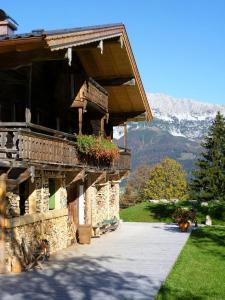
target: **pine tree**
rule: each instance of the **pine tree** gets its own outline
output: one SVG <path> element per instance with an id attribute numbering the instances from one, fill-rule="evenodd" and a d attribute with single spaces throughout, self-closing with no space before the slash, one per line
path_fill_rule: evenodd
<path id="1" fill-rule="evenodd" d="M 190 184 L 191 188 L 191 193 L 194 198 L 202 201 L 219 200 L 225 200 L 225 120 L 223 116 L 218 112 L 212 124 L 209 129 L 208 134 L 205 139 L 202 145 L 204 149 L 201 155 L 196 164 L 197 169 L 193 171 L 193 177 Z"/>

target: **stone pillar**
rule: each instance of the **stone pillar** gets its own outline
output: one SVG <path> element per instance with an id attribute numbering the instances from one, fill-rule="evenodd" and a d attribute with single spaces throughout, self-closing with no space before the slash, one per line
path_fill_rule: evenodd
<path id="1" fill-rule="evenodd" d="M 106 193 L 105 198 L 107 209 L 107 218 L 109 221 L 110 217 L 110 188 L 111 184 L 110 181 L 107 181 L 106 189 L 105 191 Z"/>
<path id="2" fill-rule="evenodd" d="M 120 205 L 119 207 L 120 199 L 120 188 L 119 183 L 121 182 L 117 181 L 115 184 L 115 194 L 116 192 L 115 201 L 116 202 L 115 209 L 115 215 L 119 220 L 119 213 Z"/>
<path id="3" fill-rule="evenodd" d="M 97 204 L 96 202 L 97 190 L 94 184 L 93 186 L 92 184 L 91 189 L 91 203 L 92 219 L 92 225 L 96 225 L 98 223 L 97 214 Z"/>
<path id="4" fill-rule="evenodd" d="M 93 225 L 92 222 L 92 202 L 95 201 L 95 189 L 92 185 L 93 181 L 93 179 L 91 174 L 88 174 L 87 182 L 86 183 L 85 200 L 85 209 L 86 211 L 85 216 L 86 224 L 90 224 Z"/>
<path id="5" fill-rule="evenodd" d="M 110 209 L 110 218 L 117 217 L 119 220 L 119 192 L 120 190 L 119 185 L 119 181 L 112 181 L 110 189 L 110 199 L 109 203 Z"/>

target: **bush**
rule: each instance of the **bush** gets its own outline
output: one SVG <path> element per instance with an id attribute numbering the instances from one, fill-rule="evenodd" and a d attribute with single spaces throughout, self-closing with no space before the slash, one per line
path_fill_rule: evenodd
<path id="1" fill-rule="evenodd" d="M 221 220 L 225 220 L 225 203 L 221 202 L 211 202 L 207 208 L 208 208 L 208 214 L 213 218 Z"/>

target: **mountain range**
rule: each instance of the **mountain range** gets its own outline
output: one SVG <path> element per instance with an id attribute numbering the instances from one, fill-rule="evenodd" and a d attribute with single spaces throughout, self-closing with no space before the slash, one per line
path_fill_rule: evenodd
<path id="1" fill-rule="evenodd" d="M 134 169 L 140 164 L 147 164 L 152 165 L 158 162 L 165 157 L 170 157 L 176 160 L 182 164 L 189 175 L 190 175 L 196 160 L 202 150 L 201 143 L 218 111 L 225 115 L 225 105 L 219 105 L 200 102 L 184 98 L 180 99 L 170 96 L 162 94 L 152 94 L 147 94 L 154 118 L 152 122 L 138 122 L 140 123 L 130 122 L 128 125 L 128 144 L 132 151 L 133 156 L 132 161 L 132 169 Z M 114 133 L 114 137 L 121 146 L 123 142 L 123 128 L 118 128 Z"/>

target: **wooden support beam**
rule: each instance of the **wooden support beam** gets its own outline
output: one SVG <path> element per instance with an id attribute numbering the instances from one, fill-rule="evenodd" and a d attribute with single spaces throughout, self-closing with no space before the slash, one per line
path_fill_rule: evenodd
<path id="1" fill-rule="evenodd" d="M 73 175 L 74 173 L 73 171 L 71 175 L 69 174 L 67 175 L 66 180 L 66 185 L 67 187 L 73 183 L 74 183 L 81 180 L 84 181 L 85 177 L 85 169 L 82 169 L 76 173 L 75 176 Z"/>
<path id="2" fill-rule="evenodd" d="M 28 79 L 27 94 L 27 98 L 25 112 L 25 121 L 26 123 L 30 123 L 31 121 L 31 106 L 32 90 L 32 74 L 33 72 L 32 63 L 29 67 L 28 75 Z"/>
<path id="3" fill-rule="evenodd" d="M 101 126 L 100 124 L 101 128 L 100 126 L 101 135 L 104 135 L 104 129 L 106 116 L 104 116 L 102 117 L 100 123 L 101 121 Z"/>
<path id="4" fill-rule="evenodd" d="M 26 107 L 25 110 L 25 121 L 26 123 L 30 123 L 31 121 L 31 113 L 30 108 Z"/>
<path id="5" fill-rule="evenodd" d="M 107 78 L 95 78 L 95 79 L 100 85 L 105 86 L 135 86 L 135 78 L 133 77 L 114 77 L 110 78 L 111 77 Z"/>
<path id="6" fill-rule="evenodd" d="M 102 135 L 104 135 L 105 131 L 105 121 L 108 125 L 109 117 L 109 113 L 106 113 L 101 119 L 101 128 L 100 126 L 101 129 L 100 130 Z"/>
<path id="7" fill-rule="evenodd" d="M 109 181 L 113 181 L 111 180 L 115 181 L 119 181 L 120 179 L 120 175 L 119 171 L 114 171 L 113 173 L 109 173 L 108 176 Z"/>
<path id="8" fill-rule="evenodd" d="M 120 171 L 119 176 L 120 174 L 120 180 L 122 180 L 122 179 L 127 177 L 129 175 L 129 171 Z"/>
<path id="9" fill-rule="evenodd" d="M 94 184 L 99 184 L 106 181 L 106 177 L 107 175 L 106 171 L 105 171 L 101 173 L 96 179 L 93 183 Z"/>
<path id="10" fill-rule="evenodd" d="M 82 130 L 83 116 L 83 109 L 82 108 L 78 108 L 79 122 L 79 135 L 82 135 Z"/>
<path id="11" fill-rule="evenodd" d="M 72 48 L 70 48 L 72 47 L 68 48 L 66 54 L 65 55 L 68 60 L 68 65 L 71 66 L 72 64 Z"/>
<path id="12" fill-rule="evenodd" d="M 119 37 L 119 42 L 122 50 L 124 44 L 123 40 L 123 36 L 122 35 Z"/>
<path id="13" fill-rule="evenodd" d="M 82 101 L 74 100 L 72 104 L 71 103 L 71 108 L 84 108 L 84 102 Z"/>
<path id="14" fill-rule="evenodd" d="M 86 44 L 77 46 L 72 50 L 77 51 L 83 51 L 96 49 L 97 48 L 95 47 L 100 48 L 98 47 L 101 41 L 103 41 L 106 48 L 108 45 L 112 46 L 110 45 L 120 46 L 121 50 L 123 48 L 124 42 L 122 36 L 123 35 L 118 35 L 120 36 L 109 38 L 111 39 L 103 39 L 100 41 L 94 41 L 91 43 Z"/>
<path id="15" fill-rule="evenodd" d="M 98 45 L 97 48 L 101 50 L 100 51 L 101 55 L 103 55 L 103 40 L 101 40 Z"/>
<path id="16" fill-rule="evenodd" d="M 13 190 L 22 183 L 27 180 L 32 176 L 33 178 L 34 174 L 31 174 L 34 172 L 32 167 L 29 168 L 24 171 L 24 172 L 19 175 L 17 179 L 8 179 L 8 177 L 6 181 L 7 185 L 7 191 L 11 191 Z"/>
<path id="17" fill-rule="evenodd" d="M 136 112 L 130 111 L 132 112 L 110 112 L 110 124 L 111 122 L 112 126 L 116 126 L 124 124 L 128 119 L 131 120 L 136 117 L 143 113 L 144 112 Z M 122 98 L 121 101 L 122 103 Z"/>
<path id="18" fill-rule="evenodd" d="M 127 149 L 127 124 L 125 121 L 124 126 L 124 148 Z"/>
<path id="19" fill-rule="evenodd" d="M 31 64 L 29 63 L 33 62 L 41 61 L 60 60 L 65 60 L 69 58 L 66 55 L 66 50 L 62 50 L 56 51 L 51 52 L 49 49 L 40 49 L 38 50 L 29 51 L 23 52 L 19 52 L 17 51 L 4 54 L 1 54 L 0 67 L 0 69 L 9 69 L 17 67 L 18 66 Z"/>

